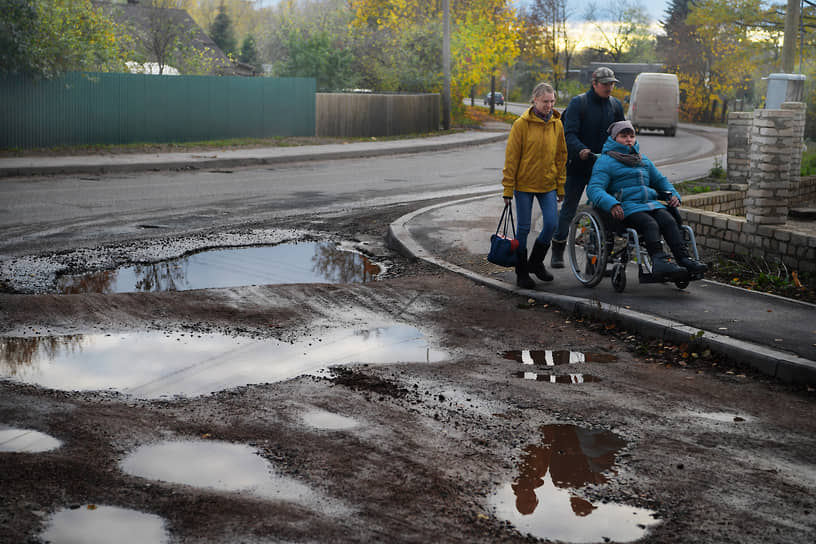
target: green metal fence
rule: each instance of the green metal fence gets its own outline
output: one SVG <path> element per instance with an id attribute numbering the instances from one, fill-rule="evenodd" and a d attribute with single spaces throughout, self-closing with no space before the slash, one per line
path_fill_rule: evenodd
<path id="1" fill-rule="evenodd" d="M 313 78 L 258 78 L 203 76 L 168 76 L 116 73 L 70 73 L 62 77 L 49 80 L 37 80 L 14 76 L 0 77 L 0 148 L 28 148 L 70 145 L 197 141 L 239 137 L 314 136 L 316 83 Z"/>

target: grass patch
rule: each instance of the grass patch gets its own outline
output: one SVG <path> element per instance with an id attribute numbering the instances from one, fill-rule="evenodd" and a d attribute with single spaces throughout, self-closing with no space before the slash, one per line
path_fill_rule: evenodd
<path id="1" fill-rule="evenodd" d="M 808 150 L 803 154 L 801 166 L 801 176 L 809 176 L 816 175 L 816 150 Z M 814 147 L 814 142 L 810 142 L 810 145 L 807 147 Z"/>
<path id="2" fill-rule="evenodd" d="M 681 196 L 688 195 L 692 195 L 704 193 L 712 191 L 719 190 L 719 181 L 707 177 L 695 180 L 691 180 L 675 183 L 674 185 L 676 189 Z"/>
<path id="3" fill-rule="evenodd" d="M 713 260 L 706 260 L 711 269 L 705 274 L 708 278 L 746 289 L 770 293 L 785 297 L 813 303 L 816 302 L 816 274 L 810 273 L 800 273 L 790 269 L 782 263 L 777 261 L 768 261 L 761 257 L 755 257 L 732 255 L 719 255 Z"/>
<path id="4" fill-rule="evenodd" d="M 495 108 L 493 116 L 489 112 L 489 108 L 477 106 L 465 106 L 464 110 L 460 117 L 458 114 L 453 120 L 454 124 L 462 127 L 475 128 L 481 127 L 485 122 L 493 121 L 504 122 L 511 125 L 518 117 L 517 115 L 508 112 L 508 114 Z"/>

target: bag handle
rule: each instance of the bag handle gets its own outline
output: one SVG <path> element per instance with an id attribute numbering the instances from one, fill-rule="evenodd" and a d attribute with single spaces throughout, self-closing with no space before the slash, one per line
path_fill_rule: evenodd
<path id="1" fill-rule="evenodd" d="M 512 204 L 509 204 L 504 207 L 497 226 L 496 233 L 498 236 L 500 228 L 502 231 L 502 236 L 506 238 L 507 236 L 507 229 L 508 217 L 511 227 L 511 233 L 515 239 L 515 227 L 512 208 Z"/>

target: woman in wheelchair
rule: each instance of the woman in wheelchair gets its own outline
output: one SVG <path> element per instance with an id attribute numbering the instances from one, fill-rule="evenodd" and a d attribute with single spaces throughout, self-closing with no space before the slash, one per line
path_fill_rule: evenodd
<path id="1" fill-rule="evenodd" d="M 680 205 L 680 196 L 666 177 L 661 174 L 650 160 L 640 153 L 634 129 L 630 121 L 619 121 L 609 126 L 609 134 L 601 155 L 595 163 L 587 189 L 587 195 L 594 206 L 609 213 L 616 220 L 622 222 L 624 226 L 634 228 L 642 238 L 647 251 L 652 261 L 652 276 L 668 281 L 678 281 L 692 276 L 701 276 L 707 269 L 707 265 L 689 256 L 687 248 L 674 215 L 667 207 L 676 208 Z M 675 258 L 676 263 L 662 250 L 661 233 Z M 670 195 L 665 205 L 658 196 L 665 193 Z"/>

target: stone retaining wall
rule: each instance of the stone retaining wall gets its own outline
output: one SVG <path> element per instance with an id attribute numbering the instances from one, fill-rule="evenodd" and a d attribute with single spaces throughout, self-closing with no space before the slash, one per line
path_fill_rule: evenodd
<path id="1" fill-rule="evenodd" d="M 694 230 L 698 248 L 702 253 L 706 250 L 765 259 L 784 263 L 788 268 L 801 272 L 816 272 L 816 221 L 803 224 L 794 222 L 778 225 L 764 225 L 748 221 L 745 216 L 745 199 L 748 186 L 736 184 L 731 186 L 733 190 L 722 190 L 683 197 L 683 205 L 680 209 L 683 220 Z M 816 175 L 800 179 L 796 200 L 803 207 L 816 205 Z"/>

